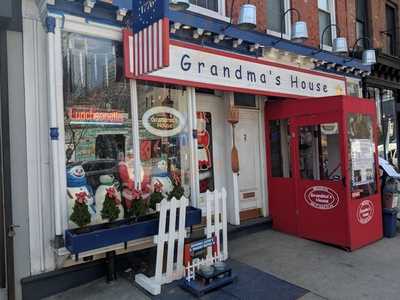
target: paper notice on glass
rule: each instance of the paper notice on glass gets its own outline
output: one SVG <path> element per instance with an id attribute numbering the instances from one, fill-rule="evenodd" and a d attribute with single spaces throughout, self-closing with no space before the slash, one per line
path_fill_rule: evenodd
<path id="1" fill-rule="evenodd" d="M 374 146 L 372 142 L 368 139 L 350 139 L 351 147 L 351 155 L 352 175 L 352 179 L 353 185 L 362 185 L 374 182 Z"/>

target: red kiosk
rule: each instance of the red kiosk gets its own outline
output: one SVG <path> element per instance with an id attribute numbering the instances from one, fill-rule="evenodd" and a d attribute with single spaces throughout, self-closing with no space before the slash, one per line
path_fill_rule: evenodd
<path id="1" fill-rule="evenodd" d="M 268 181 L 270 212 L 273 220 L 273 227 L 280 231 L 306 238 L 340 246 L 352 250 L 356 249 L 382 238 L 382 225 L 381 200 L 378 173 L 376 138 L 376 110 L 374 101 L 345 96 L 323 98 L 279 100 L 268 102 L 265 112 L 268 171 Z"/>

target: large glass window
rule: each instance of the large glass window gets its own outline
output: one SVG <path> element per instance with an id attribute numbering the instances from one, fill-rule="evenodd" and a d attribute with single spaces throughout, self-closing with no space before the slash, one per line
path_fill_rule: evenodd
<path id="1" fill-rule="evenodd" d="M 390 163 L 397 168 L 398 167 L 397 148 L 397 128 L 395 103 L 396 95 L 394 91 L 385 89 L 373 88 L 371 86 L 368 90 L 368 97 L 376 100 L 377 116 L 378 132 L 379 136 L 378 143 L 378 152 L 379 156 L 385 159 Z"/>
<path id="2" fill-rule="evenodd" d="M 287 178 L 291 177 L 290 146 L 290 134 L 289 129 L 288 120 L 275 120 L 269 122 L 270 132 L 270 141 L 271 163 L 272 177 L 282 177 Z"/>
<path id="3" fill-rule="evenodd" d="M 190 0 L 190 3 L 195 5 L 198 6 L 211 10 L 217 12 L 219 12 L 219 6 L 218 8 L 219 0 Z"/>
<path id="4" fill-rule="evenodd" d="M 324 39 L 322 42 L 322 34 L 325 28 L 330 25 L 335 23 L 335 4 L 334 0 L 318 0 L 319 20 L 319 28 L 321 44 L 329 46 L 332 46 L 332 41 L 334 37 L 335 39 L 336 34 L 336 30 L 334 26 L 332 29 L 327 29 L 324 35 Z"/>
<path id="5" fill-rule="evenodd" d="M 397 10 L 394 6 L 387 4 L 386 7 L 386 31 L 384 32 L 386 36 L 385 47 L 384 49 L 387 54 L 396 55 L 397 41 L 397 25 L 396 27 L 397 21 L 396 23 L 397 15 Z"/>
<path id="6" fill-rule="evenodd" d="M 367 4 L 367 0 L 357 0 L 356 3 L 356 37 L 357 39 L 368 36 L 368 24 L 367 19 L 368 21 Z M 366 40 L 364 39 L 360 41 L 359 42 L 359 46 L 363 48 L 366 48 Z"/>
<path id="7" fill-rule="evenodd" d="M 275 32 L 287 34 L 288 23 L 290 23 L 290 17 L 291 19 L 290 13 L 287 14 L 282 23 L 282 16 L 284 12 L 288 9 L 290 5 L 288 0 L 267 0 L 267 6 L 266 4 L 267 14 L 267 22 L 268 22 L 267 26 L 268 30 Z"/>
<path id="8" fill-rule="evenodd" d="M 190 164 L 191 160 L 190 151 L 188 119 L 188 93 L 185 88 L 166 85 L 159 85 L 142 82 L 138 84 L 137 88 L 138 92 L 139 126 L 140 134 L 140 153 L 143 172 L 142 176 L 144 184 L 149 185 L 152 189 L 156 183 L 161 185 L 162 190 L 165 194 L 169 194 L 173 191 L 174 187 L 182 187 L 184 195 L 190 197 Z"/>
<path id="9" fill-rule="evenodd" d="M 94 38 L 72 33 L 63 33 L 62 39 L 63 47 L 64 128 L 65 132 L 65 146 L 67 173 L 67 191 L 70 220 L 70 227 L 99 223 L 115 219 L 106 217 L 102 206 L 108 191 L 113 191 L 113 198 L 120 205 L 121 196 L 120 192 L 125 182 L 134 181 L 133 166 L 133 155 L 132 122 L 129 84 L 123 77 L 123 69 L 122 44 L 114 41 Z M 86 211 L 75 211 L 76 202 L 87 202 L 90 216 L 89 218 Z M 124 214 L 124 209 L 120 206 L 119 214 L 116 218 L 122 218 Z M 126 176 L 120 176 L 123 169 Z"/>
<path id="10" fill-rule="evenodd" d="M 374 157 L 375 147 L 373 140 L 373 134 L 372 121 L 371 116 L 359 114 L 349 114 L 348 119 L 348 140 L 349 150 L 348 148 L 350 167 L 351 188 L 352 198 L 359 198 L 371 195 L 376 193 L 375 155 Z"/>
<path id="11" fill-rule="evenodd" d="M 319 180 L 341 180 L 341 167 L 339 133 L 339 128 L 338 123 L 327 123 L 325 124 L 306 126 L 300 127 L 299 132 L 299 144 L 300 166 L 300 171 L 302 179 Z"/>

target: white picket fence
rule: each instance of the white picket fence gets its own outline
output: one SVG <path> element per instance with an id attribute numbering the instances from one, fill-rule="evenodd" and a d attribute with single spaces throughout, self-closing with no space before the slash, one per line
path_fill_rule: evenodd
<path id="1" fill-rule="evenodd" d="M 227 221 L 226 200 L 227 194 L 224 188 L 221 192 L 207 192 L 206 199 L 206 220 L 205 234 L 207 238 L 216 237 L 217 252 L 214 256 L 212 252 L 212 247 L 208 247 L 207 252 L 207 257 L 203 259 L 197 260 L 188 266 L 184 266 L 183 261 L 184 243 L 187 232 L 185 227 L 186 217 L 186 210 L 189 200 L 183 196 L 180 200 L 174 198 L 169 201 L 164 199 L 157 205 L 157 209 L 160 213 L 158 236 L 154 236 L 154 241 L 157 245 L 156 268 L 154 277 L 149 278 L 143 274 L 139 274 L 135 276 L 135 281 L 153 295 L 157 295 L 161 293 L 161 285 L 183 278 L 186 270 L 186 275 L 190 274 L 191 281 L 195 278 L 195 271 L 203 264 L 212 264 L 217 261 L 221 261 L 226 260 L 228 256 L 227 235 Z M 166 272 L 163 274 L 164 256 L 164 248 L 166 242 L 167 244 L 167 251 Z M 166 232 L 166 224 L 168 211 L 170 216 L 169 221 L 168 232 Z M 179 213 L 179 219 L 178 230 L 176 230 L 176 216 L 178 211 Z M 177 243 L 177 259 L 174 263 L 174 255 Z M 222 232 L 222 250 L 220 238 Z"/>
<path id="2" fill-rule="evenodd" d="M 221 192 L 217 191 L 211 192 L 207 191 L 206 198 L 206 224 L 205 233 L 207 238 L 210 238 L 214 235 L 216 238 L 217 251 L 216 256 L 222 256 L 225 261 L 228 257 L 227 234 L 227 210 L 226 203 L 227 193 L 224 187 Z M 207 257 L 212 257 L 212 247 L 208 247 L 207 252 Z M 220 236 L 222 232 L 222 252 L 221 249 L 221 245 Z"/>
<path id="3" fill-rule="evenodd" d="M 211 256 L 206 258 L 192 260 L 194 261 L 186 267 L 186 280 L 190 282 L 190 281 L 195 280 L 195 275 L 197 270 L 199 270 L 202 265 L 212 265 L 217 262 L 225 260 L 223 255 L 219 255 L 215 256 Z"/>
<path id="4" fill-rule="evenodd" d="M 154 241 L 157 245 L 156 268 L 154 277 L 149 278 L 143 274 L 139 274 L 135 276 L 135 281 L 141 286 L 154 295 L 160 294 L 162 284 L 166 284 L 183 277 L 184 273 L 183 258 L 184 242 L 186 235 L 186 230 L 185 226 L 186 218 L 186 209 L 188 205 L 188 199 L 183 197 L 179 200 L 173 198 L 169 201 L 164 198 L 157 206 L 157 210 L 160 214 L 159 221 L 159 230 L 158 235 L 154 236 Z M 167 253 L 166 272 L 162 273 L 164 258 L 164 246 L 166 242 L 168 246 Z M 174 263 L 175 241 L 177 241 L 177 263 Z M 166 231 L 167 212 L 169 211 L 169 230 L 167 233 Z M 176 219 L 177 211 L 179 211 L 179 219 L 178 230 L 176 230 Z"/>

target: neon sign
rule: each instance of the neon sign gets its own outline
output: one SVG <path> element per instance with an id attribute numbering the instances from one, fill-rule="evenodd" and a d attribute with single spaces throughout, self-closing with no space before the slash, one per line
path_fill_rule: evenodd
<path id="1" fill-rule="evenodd" d="M 71 124 L 94 125 L 122 125 L 127 119 L 127 114 L 117 110 L 104 110 L 92 107 L 70 107 L 68 110 L 68 115 Z"/>

